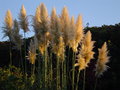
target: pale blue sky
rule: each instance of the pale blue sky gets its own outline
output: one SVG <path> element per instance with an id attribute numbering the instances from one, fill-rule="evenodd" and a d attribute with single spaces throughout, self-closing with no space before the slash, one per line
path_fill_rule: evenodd
<path id="1" fill-rule="evenodd" d="M 76 17 L 80 14 L 84 17 L 83 18 L 84 27 L 88 21 L 91 27 L 92 26 L 100 26 L 104 24 L 108 25 L 115 24 L 120 22 L 120 0 L 0 0 L 0 41 L 3 41 L 7 39 L 2 39 L 3 34 L 2 36 L 1 27 L 3 26 L 4 18 L 5 14 L 8 9 L 10 9 L 14 18 L 14 19 L 18 17 L 18 14 L 20 10 L 22 4 L 24 4 L 25 7 L 27 11 L 28 16 L 29 15 L 34 15 L 35 11 L 37 6 L 42 2 L 45 4 L 48 9 L 49 15 L 51 11 L 54 6 L 57 10 L 57 12 L 59 15 L 61 11 L 64 6 L 67 6 L 71 17 L 72 15 Z M 28 35 L 32 35 L 32 31 L 31 33 L 28 33 Z"/>

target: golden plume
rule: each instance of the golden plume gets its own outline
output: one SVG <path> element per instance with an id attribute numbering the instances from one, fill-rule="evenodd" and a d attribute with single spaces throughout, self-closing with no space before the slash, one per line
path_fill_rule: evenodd
<path id="1" fill-rule="evenodd" d="M 51 21 L 55 19 L 56 15 L 56 9 L 54 7 L 52 10 L 51 17 Z"/>
<path id="2" fill-rule="evenodd" d="M 89 63 L 91 59 L 93 59 L 94 52 L 92 51 L 94 47 L 94 40 L 93 42 L 91 36 L 92 38 L 91 33 L 92 32 L 88 31 L 85 36 L 85 40 L 84 38 L 83 42 L 81 51 L 83 55 L 84 53 L 84 56 L 85 60 L 87 66 L 88 64 Z"/>
<path id="3" fill-rule="evenodd" d="M 12 15 L 10 10 L 9 9 L 6 13 L 5 20 L 4 19 L 6 27 L 6 28 L 10 30 L 11 30 L 13 26 L 13 22 Z"/>
<path id="4" fill-rule="evenodd" d="M 61 24 L 61 26 L 63 34 L 63 37 L 65 45 L 66 46 L 70 45 L 69 44 L 69 34 L 72 33 L 68 30 L 70 30 L 70 19 L 69 14 L 67 8 L 68 7 L 64 7 L 61 13 L 61 17 L 60 18 L 62 26 Z"/>
<path id="5" fill-rule="evenodd" d="M 40 9 L 41 13 L 40 11 L 41 15 L 40 13 L 41 19 L 43 21 L 45 20 L 48 19 L 48 12 L 46 7 L 42 2 L 40 5 Z"/>
<path id="6" fill-rule="evenodd" d="M 65 23 L 69 21 L 70 21 L 69 14 L 67 7 L 64 7 L 62 10 L 61 16 L 61 20 L 62 18 L 64 22 L 62 23 L 66 22 Z"/>
<path id="7" fill-rule="evenodd" d="M 25 10 L 24 5 L 22 5 L 20 12 L 19 18 L 20 22 L 20 25 L 21 27 L 24 31 L 25 32 L 29 31 L 28 26 L 28 21 L 26 17 L 27 17 L 26 14 L 26 8 Z"/>
<path id="8" fill-rule="evenodd" d="M 69 36 L 69 47 L 73 49 L 74 53 L 75 52 L 77 51 L 77 47 L 75 39 L 76 35 L 75 26 L 74 17 L 72 16 L 70 23 L 70 28 L 69 32 L 70 32 L 68 36 Z"/>
<path id="9" fill-rule="evenodd" d="M 82 42 L 82 43 L 79 55 L 78 54 L 78 62 L 77 67 L 79 65 L 80 68 L 81 65 L 79 64 L 84 63 L 83 64 L 82 68 L 83 66 L 86 67 L 87 67 L 91 59 L 93 59 L 94 52 L 92 51 L 93 49 L 94 41 L 91 40 L 91 35 L 90 31 L 88 31 L 85 36 Z M 85 62 L 81 61 L 83 62 L 79 61 L 80 60 L 85 60 Z M 79 63 L 80 62 L 82 63 Z M 84 66 L 84 64 L 85 64 L 85 65 Z M 86 68 L 84 68 L 84 69 L 85 69 Z"/>
<path id="10" fill-rule="evenodd" d="M 55 30 L 56 28 L 56 23 L 57 25 L 56 19 L 58 18 L 56 14 L 56 9 L 54 8 L 53 7 L 50 19 L 50 26 L 51 32 Z"/>
<path id="11" fill-rule="evenodd" d="M 78 58 L 78 62 L 74 65 L 75 67 L 78 66 L 80 71 L 81 70 L 82 70 L 86 68 L 86 66 L 85 59 L 79 54 Z"/>
<path id="12" fill-rule="evenodd" d="M 102 47 L 103 48 L 99 49 L 99 53 L 98 60 L 96 66 L 96 76 L 98 76 L 98 77 L 103 74 L 104 71 L 106 71 L 108 66 L 106 65 L 109 61 L 109 59 L 107 47 L 106 42 L 105 42 Z"/>
<path id="13" fill-rule="evenodd" d="M 76 22 L 76 39 L 75 39 L 76 41 L 77 47 L 78 45 L 82 39 L 84 35 L 82 22 L 82 16 L 79 15 Z"/>
<path id="14" fill-rule="evenodd" d="M 35 64 L 36 56 L 36 47 L 34 41 L 31 40 L 28 53 L 28 56 L 27 56 L 31 64 Z"/>
<path id="15" fill-rule="evenodd" d="M 70 29 L 67 31 L 69 31 L 68 38 L 69 36 L 69 41 L 68 39 L 69 42 L 69 46 L 74 50 L 72 51 L 77 52 L 77 48 L 79 44 L 82 40 L 84 35 L 82 23 L 82 17 L 79 15 L 77 19 L 76 24 L 74 22 L 74 17 L 71 18 Z"/>
<path id="16" fill-rule="evenodd" d="M 23 4 L 22 6 L 21 11 L 21 15 L 24 19 L 26 16 L 26 10 Z"/>
<path id="17" fill-rule="evenodd" d="M 62 59 L 60 60 L 63 60 L 64 54 L 64 40 L 63 39 L 61 29 L 62 31 L 60 19 L 56 14 L 56 11 L 54 7 L 51 14 L 51 24 L 50 22 L 51 31 L 52 41 L 51 39 L 52 48 L 53 52 L 60 58 Z"/>
<path id="18" fill-rule="evenodd" d="M 40 12 L 40 6 L 38 6 L 35 13 L 34 19 L 34 23 L 35 27 L 39 27 L 39 23 L 41 23 Z"/>

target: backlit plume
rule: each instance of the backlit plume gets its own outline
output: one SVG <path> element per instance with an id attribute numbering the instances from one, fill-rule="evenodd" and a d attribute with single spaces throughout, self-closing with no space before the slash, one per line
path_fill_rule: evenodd
<path id="1" fill-rule="evenodd" d="M 75 41 L 76 35 L 75 26 L 74 17 L 72 16 L 70 23 L 70 27 L 69 40 L 69 47 L 73 49 L 74 52 L 78 51 L 77 50 L 76 39 Z"/>
<path id="2" fill-rule="evenodd" d="M 79 53 L 78 58 L 78 62 L 74 65 L 75 67 L 78 66 L 80 71 L 81 70 L 82 70 L 86 68 L 87 67 L 85 61 L 85 60 Z"/>
<path id="3" fill-rule="evenodd" d="M 85 68 L 86 67 L 87 67 L 89 62 L 90 62 L 91 59 L 93 59 L 94 52 L 92 51 L 93 49 L 94 41 L 91 41 L 91 35 L 90 31 L 88 31 L 85 36 L 82 42 L 82 43 L 79 55 L 78 56 L 78 60 L 77 67 L 79 64 L 79 68 L 86 69 Z M 83 60 L 85 61 L 82 61 Z M 82 63 L 83 63 L 83 64 L 82 65 Z M 75 64 L 75 66 L 76 66 L 76 65 Z M 84 68 L 83 68 L 83 67 L 84 67 Z"/>
<path id="4" fill-rule="evenodd" d="M 93 60 L 94 51 L 93 53 L 94 44 L 94 40 L 93 42 L 91 36 L 92 38 L 91 33 L 92 32 L 88 31 L 85 36 L 82 43 L 80 54 L 84 57 L 86 65 L 86 67 L 92 58 Z"/>
<path id="5" fill-rule="evenodd" d="M 52 9 L 51 18 L 51 23 L 52 21 L 53 20 L 54 20 L 56 16 L 56 9 L 54 8 Z"/>
<path id="6" fill-rule="evenodd" d="M 79 15 L 76 22 L 76 40 L 75 38 L 76 42 L 77 47 L 78 45 L 82 39 L 84 35 L 82 22 L 82 16 Z"/>
<path id="7" fill-rule="evenodd" d="M 26 11 L 24 5 L 22 5 L 21 11 L 21 15 L 24 19 L 26 16 Z"/>
<path id="8" fill-rule="evenodd" d="M 48 19 L 48 12 L 46 7 L 42 2 L 40 5 L 40 9 L 41 13 L 40 11 L 41 20 L 43 21 L 47 19 L 46 18 Z M 44 20 L 42 20 L 42 19 L 43 19 Z"/>
<path id="9" fill-rule="evenodd" d="M 7 29 L 10 30 L 11 30 L 13 26 L 13 22 L 12 15 L 9 9 L 6 13 L 5 20 L 5 24 Z"/>
<path id="10" fill-rule="evenodd" d="M 61 28 L 62 30 L 61 25 L 61 24 L 60 20 L 56 14 L 56 11 L 54 7 L 51 14 L 51 24 L 50 22 L 51 31 L 52 41 L 51 42 L 53 51 L 57 56 L 63 60 L 64 54 L 64 41 L 62 35 Z"/>
<path id="11" fill-rule="evenodd" d="M 70 21 L 69 14 L 67 8 L 68 7 L 64 7 L 62 11 L 60 19 L 61 21 L 62 27 L 63 37 L 65 45 L 68 45 L 69 43 L 69 34 L 72 33 L 68 30 L 70 30 Z"/>
<path id="12" fill-rule="evenodd" d="M 40 12 L 40 6 L 38 6 L 35 13 L 34 20 L 34 26 L 37 28 L 39 28 L 39 23 L 41 23 Z"/>
<path id="13" fill-rule="evenodd" d="M 21 29 L 22 28 L 24 31 L 25 32 L 29 31 L 28 26 L 28 21 L 26 17 L 27 17 L 26 14 L 26 8 L 25 10 L 24 5 L 22 5 L 19 17 Z"/>
<path id="14" fill-rule="evenodd" d="M 53 7 L 50 19 L 50 27 L 51 31 L 50 29 L 51 33 L 55 32 L 57 26 L 55 25 L 58 24 L 57 19 L 58 18 L 56 14 L 56 9 L 54 8 Z M 60 25 L 59 23 L 58 27 Z"/>
<path id="15" fill-rule="evenodd" d="M 28 53 L 28 58 L 31 64 L 35 64 L 36 56 L 36 47 L 34 41 L 31 40 Z"/>
<path id="16" fill-rule="evenodd" d="M 103 74 L 104 71 L 106 71 L 108 66 L 106 65 L 109 61 L 109 59 L 107 47 L 106 42 L 105 42 L 102 47 L 103 48 L 99 49 L 99 53 L 98 60 L 96 66 L 96 76 L 98 76 L 98 77 Z"/>
<path id="17" fill-rule="evenodd" d="M 36 11 L 35 20 L 38 18 L 39 18 L 37 22 L 38 26 L 37 24 L 36 26 L 34 22 L 34 27 L 35 35 L 37 39 L 38 43 L 38 48 L 42 55 L 43 54 L 44 54 L 45 51 L 48 46 L 49 42 L 49 34 L 50 36 L 49 28 L 48 19 L 49 21 L 48 16 L 48 14 L 47 9 L 43 3 L 41 4 L 40 5 L 37 9 Z"/>
<path id="18" fill-rule="evenodd" d="M 69 42 L 69 46 L 74 50 L 72 51 L 77 52 L 77 48 L 79 44 L 82 40 L 84 35 L 82 23 L 82 17 L 79 15 L 77 19 L 76 24 L 74 24 L 74 17 L 71 18 L 70 28 L 69 33 L 69 39 L 70 41 Z"/>

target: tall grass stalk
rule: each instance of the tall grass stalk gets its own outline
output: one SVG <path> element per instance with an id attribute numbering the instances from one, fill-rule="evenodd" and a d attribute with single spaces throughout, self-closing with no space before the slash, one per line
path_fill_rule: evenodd
<path id="1" fill-rule="evenodd" d="M 53 72 L 52 59 L 52 52 L 50 52 L 50 63 L 49 61 L 50 65 L 50 69 L 49 74 L 50 72 L 49 76 L 50 74 L 50 87 L 52 87 L 53 77 Z"/>
<path id="2" fill-rule="evenodd" d="M 12 43 L 10 39 L 10 45 L 9 50 L 10 48 L 10 54 L 9 52 L 10 56 L 10 66 L 12 66 Z"/>
<path id="3" fill-rule="evenodd" d="M 20 57 L 22 70 L 24 70 L 23 62 L 22 55 L 22 48 L 20 48 Z"/>
<path id="4" fill-rule="evenodd" d="M 33 77 L 35 74 L 35 64 L 31 64 L 33 65 L 30 67 L 32 67 L 31 74 Z"/>
<path id="5" fill-rule="evenodd" d="M 69 85 L 69 74 L 70 66 L 69 68 L 70 58 L 70 47 L 68 47 L 68 51 L 67 51 L 68 53 L 67 57 L 68 55 L 67 60 L 66 66 L 67 65 L 66 67 L 67 71 L 66 70 L 67 74 L 67 75 L 68 77 L 66 77 L 67 81 L 67 83 L 66 81 L 67 85 Z"/>
<path id="6" fill-rule="evenodd" d="M 62 69 L 61 67 L 62 72 L 61 73 L 62 75 L 61 78 L 62 76 L 61 81 L 62 79 L 61 84 L 61 89 L 63 90 L 67 90 L 67 65 L 66 60 L 64 55 L 63 60 L 61 63 L 61 65 Z M 65 53 L 65 52 L 64 51 L 64 53 Z"/>
<path id="7" fill-rule="evenodd" d="M 47 71 L 48 71 L 47 64 L 48 60 L 47 59 L 47 54 L 45 49 L 45 88 L 47 88 L 47 80 L 48 82 Z"/>
<path id="8" fill-rule="evenodd" d="M 37 74 L 38 79 L 38 83 L 37 83 L 39 88 L 42 86 L 41 83 L 42 78 L 41 80 L 42 76 L 41 74 L 42 74 L 41 70 L 43 70 L 41 68 L 42 64 L 41 63 L 40 52 L 38 54 L 38 66 L 37 70 L 38 76 Z"/>
<path id="9" fill-rule="evenodd" d="M 58 55 L 57 57 L 56 70 L 56 90 L 60 90 L 60 61 Z"/>
<path id="10" fill-rule="evenodd" d="M 24 31 L 24 51 L 25 49 L 24 54 L 24 60 L 25 58 L 24 65 L 24 73 L 28 72 L 27 71 L 27 67 L 26 56 L 26 36 Z"/>
<path id="11" fill-rule="evenodd" d="M 83 90 L 85 90 L 85 86 L 86 76 L 86 67 L 84 70 L 83 82 Z"/>
<path id="12" fill-rule="evenodd" d="M 76 53 L 74 52 L 73 51 L 72 63 L 72 70 L 73 68 L 72 73 L 72 90 L 74 90 L 74 85 L 75 85 L 74 83 L 75 79 L 74 81 L 75 77 L 75 67 L 74 66 L 76 57 Z"/>
<path id="13" fill-rule="evenodd" d="M 64 63 L 64 90 L 67 90 L 67 78 L 66 65 L 67 61 L 65 59 L 63 65 Z"/>
<path id="14" fill-rule="evenodd" d="M 76 86 L 76 90 L 78 90 L 79 83 L 80 71 L 80 69 L 77 75 L 77 81 Z"/>
<path id="15" fill-rule="evenodd" d="M 62 89 L 63 90 L 64 90 L 64 62 L 61 63 L 62 71 L 62 87 L 61 85 Z"/>
<path id="16" fill-rule="evenodd" d="M 47 77 L 48 79 L 47 74 L 47 47 L 45 45 L 45 50 L 43 56 L 43 64 L 42 69 L 43 67 L 42 72 L 43 70 L 42 74 L 43 72 L 43 88 L 46 90 L 47 86 Z"/>
<path id="17" fill-rule="evenodd" d="M 7 36 L 9 39 L 9 48 L 10 54 L 9 52 L 10 61 L 10 65 L 12 65 L 12 34 L 13 26 L 13 22 L 12 15 L 10 10 L 9 9 L 6 13 L 5 20 L 4 18 L 5 25 L 4 23 L 5 27 L 4 25 L 3 30 L 4 35 L 3 38 Z"/>

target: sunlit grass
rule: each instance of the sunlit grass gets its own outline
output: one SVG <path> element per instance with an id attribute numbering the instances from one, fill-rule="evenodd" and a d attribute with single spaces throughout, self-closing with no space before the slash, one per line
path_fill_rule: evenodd
<path id="1" fill-rule="evenodd" d="M 8 10 L 5 17 L 5 29 L 3 29 L 5 36 L 9 36 L 10 42 L 15 44 L 19 49 L 21 53 L 21 58 L 20 67 L 25 76 L 26 80 L 30 78 L 32 79 L 32 82 L 31 87 L 35 88 L 35 90 L 45 90 L 49 89 L 56 90 L 68 90 L 69 87 L 73 90 L 79 90 L 79 82 L 84 82 L 83 85 L 83 90 L 85 89 L 85 81 L 80 81 L 80 72 L 84 70 L 84 72 L 87 67 L 89 68 L 89 64 L 92 59 L 94 59 L 94 55 L 95 53 L 93 50 L 95 41 L 92 41 L 92 35 L 90 31 L 86 33 L 84 33 L 82 20 L 82 16 L 78 14 L 78 17 L 76 21 L 74 20 L 74 16 L 70 17 L 68 12 L 67 7 L 64 7 L 60 15 L 57 15 L 56 10 L 55 8 L 52 9 L 51 16 L 49 16 L 46 6 L 42 3 L 37 8 L 34 16 L 32 16 L 32 25 L 29 25 L 25 7 L 22 5 L 19 16 L 19 23 L 15 20 L 13 23 L 11 12 Z M 106 64 L 110 58 L 106 55 L 108 54 L 107 47 L 106 43 L 105 42 L 101 49 L 99 49 L 99 53 L 98 60 L 96 66 L 96 75 L 97 77 L 101 75 L 107 68 Z M 29 31 L 30 30 L 29 26 L 31 27 L 32 26 L 35 33 L 34 38 L 31 39 L 30 45 L 26 44 L 26 38 L 25 33 Z M 21 28 L 24 32 L 24 49 L 22 46 L 22 38 L 19 32 Z M 31 69 L 27 69 L 27 64 L 26 62 L 28 58 Z M 31 70 L 31 74 L 30 72 L 29 75 L 27 70 Z M 25 88 L 27 88 L 27 81 L 25 84 Z M 12 52 L 10 50 L 10 56 L 12 56 Z M 22 53 L 24 53 L 24 57 L 22 57 Z M 11 63 L 12 62 L 12 58 L 11 57 L 10 62 Z M 24 50 L 24 52 L 22 52 L 22 47 Z M 26 47 L 29 47 L 27 51 Z M 84 73 L 84 78 L 85 76 L 85 71 Z M 10 34 L 7 32 L 11 32 Z M 24 62 L 22 61 L 24 58 Z"/>

